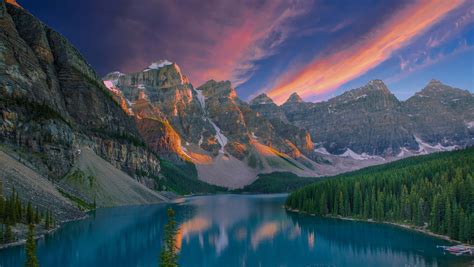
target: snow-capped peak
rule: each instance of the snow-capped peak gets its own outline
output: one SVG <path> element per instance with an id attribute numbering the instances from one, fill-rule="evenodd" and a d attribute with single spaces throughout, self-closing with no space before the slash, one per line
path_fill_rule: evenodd
<path id="1" fill-rule="evenodd" d="M 173 63 L 165 59 L 166 60 L 161 60 L 154 62 L 150 65 L 149 64 L 148 69 L 158 69 L 168 65 L 172 65 Z"/>

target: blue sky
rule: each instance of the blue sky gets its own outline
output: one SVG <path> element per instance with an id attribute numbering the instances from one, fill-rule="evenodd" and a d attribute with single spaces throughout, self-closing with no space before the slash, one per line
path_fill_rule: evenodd
<path id="1" fill-rule="evenodd" d="M 149 0 L 133 1 L 129 0 L 101 1 L 17 0 L 23 7 L 68 38 L 81 51 L 92 66 L 102 75 L 112 71 L 132 72 L 144 69 L 153 61 L 164 59 L 176 62 L 196 87 L 210 79 L 221 80 L 231 80 L 236 87 L 240 97 L 246 100 L 263 92 L 267 93 L 278 103 L 283 102 L 295 90 L 307 101 L 320 101 L 339 94 L 346 90 L 359 87 L 373 79 L 383 79 L 397 97 L 404 100 L 421 89 L 433 78 L 452 86 L 473 91 L 474 85 L 474 6 L 471 0 L 389 1 L 377 1 L 371 0 L 351 1 L 307 0 L 209 1 L 187 0 L 163 1 Z"/>

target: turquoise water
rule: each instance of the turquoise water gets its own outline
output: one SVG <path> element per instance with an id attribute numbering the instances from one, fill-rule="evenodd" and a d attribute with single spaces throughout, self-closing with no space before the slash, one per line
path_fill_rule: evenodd
<path id="1" fill-rule="evenodd" d="M 177 213 L 177 219 L 181 226 L 179 237 L 180 243 L 180 262 L 181 266 L 363 266 L 466 266 L 473 258 L 445 255 L 435 246 L 449 244 L 444 241 L 393 226 L 315 217 L 290 213 L 282 208 L 286 195 L 220 195 L 187 198 L 180 203 L 171 204 Z M 124 207 L 98 210 L 88 219 L 69 223 L 53 234 L 38 242 L 38 255 L 41 266 L 54 267 L 79 266 L 83 267 L 102 266 L 157 266 L 161 243 L 162 230 L 165 223 L 167 205 Z M 24 266 L 25 253 L 23 246 L 0 250 L 0 266 Z"/>

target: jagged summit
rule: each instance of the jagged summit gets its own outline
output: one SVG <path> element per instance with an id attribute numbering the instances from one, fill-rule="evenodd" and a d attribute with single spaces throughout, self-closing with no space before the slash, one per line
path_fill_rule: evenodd
<path id="1" fill-rule="evenodd" d="M 299 103 L 303 102 L 302 98 L 297 94 L 299 93 L 294 92 L 294 94 L 293 92 L 285 103 Z"/>
<path id="2" fill-rule="evenodd" d="M 369 81 L 364 87 L 368 88 L 369 89 L 375 90 L 379 90 L 390 94 L 391 93 L 387 86 L 386 85 L 382 80 L 378 79 L 376 79 Z"/>
<path id="3" fill-rule="evenodd" d="M 438 80 L 434 79 L 431 79 L 429 83 L 427 84 L 430 85 L 435 85 L 442 84 L 442 82 Z"/>
<path id="4" fill-rule="evenodd" d="M 197 88 L 197 90 L 201 90 L 204 94 L 205 96 L 216 95 L 222 96 L 225 97 L 233 97 L 231 98 L 237 97 L 237 94 L 230 81 L 220 81 L 210 80 L 205 83 Z"/>
<path id="5" fill-rule="evenodd" d="M 261 94 L 251 100 L 249 104 L 252 105 L 272 104 L 274 104 L 273 100 L 264 93 Z"/>

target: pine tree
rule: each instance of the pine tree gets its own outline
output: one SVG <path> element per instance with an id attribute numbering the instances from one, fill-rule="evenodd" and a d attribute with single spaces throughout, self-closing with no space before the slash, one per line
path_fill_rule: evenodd
<path id="1" fill-rule="evenodd" d="M 177 252 L 176 239 L 177 230 L 176 223 L 174 219 L 175 214 L 173 209 L 169 208 L 167 212 L 168 216 L 168 222 L 165 227 L 164 232 L 164 244 L 162 247 L 160 257 L 160 266 L 165 267 L 177 267 L 178 256 Z"/>
<path id="2" fill-rule="evenodd" d="M 38 258 L 37 260 L 36 251 L 36 246 L 34 238 L 34 226 L 30 223 L 29 228 L 28 235 L 26 243 L 26 255 L 27 259 L 26 260 L 25 267 L 39 267 Z"/>
<path id="3" fill-rule="evenodd" d="M 11 226 L 12 225 L 7 225 L 6 229 L 4 233 L 4 237 L 3 239 L 5 243 L 9 243 L 14 241 L 15 238 L 14 237 L 13 232 Z"/>
<path id="4" fill-rule="evenodd" d="M 358 182 L 356 182 L 354 188 L 354 214 L 359 214 L 363 213 L 360 211 L 363 209 L 361 188 L 360 187 L 360 183 Z"/>
<path id="5" fill-rule="evenodd" d="M 35 224 L 39 224 L 40 222 L 40 215 L 38 207 L 37 206 L 34 214 L 34 218 Z"/>
<path id="6" fill-rule="evenodd" d="M 31 202 L 28 202 L 26 213 L 26 220 L 27 224 L 33 224 L 34 222 L 34 212 L 32 207 Z"/>
<path id="7" fill-rule="evenodd" d="M 4 225 L 2 224 L 0 224 L 0 244 L 4 243 Z"/>
<path id="8" fill-rule="evenodd" d="M 49 230 L 51 227 L 50 211 L 48 210 L 46 211 L 45 224 L 45 229 Z"/>

